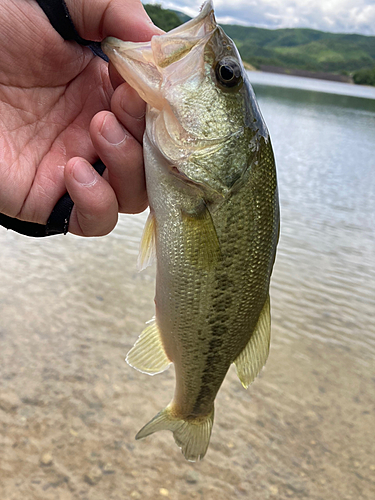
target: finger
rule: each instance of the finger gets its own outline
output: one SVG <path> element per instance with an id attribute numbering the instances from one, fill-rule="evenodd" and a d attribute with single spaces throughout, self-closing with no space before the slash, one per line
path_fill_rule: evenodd
<path id="1" fill-rule="evenodd" d="M 111 112 L 104 111 L 97 114 L 93 119 L 90 126 L 90 133 L 93 144 L 97 152 L 101 159 L 107 167 L 108 175 L 108 181 L 115 193 L 117 198 L 120 212 L 129 213 L 138 213 L 144 210 L 147 206 L 147 197 L 143 164 L 143 152 L 142 147 L 138 141 L 122 126 Z"/>
<path id="2" fill-rule="evenodd" d="M 113 89 L 115 89 L 119 86 L 124 83 L 124 79 L 123 78 L 118 72 L 114 66 L 111 62 L 109 62 L 108 69 L 110 79 Z"/>
<path id="3" fill-rule="evenodd" d="M 140 0 L 91 0 L 89 9 L 85 0 L 67 0 L 67 5 L 76 28 L 81 37 L 91 40 L 101 40 L 107 36 L 112 36 L 134 42 L 146 41 L 150 40 L 152 36 L 165 33 L 155 26 L 147 14 Z"/>
<path id="4" fill-rule="evenodd" d="M 74 207 L 69 222 L 69 232 L 82 236 L 102 236 L 109 233 L 116 226 L 118 215 L 118 206 L 116 196 L 113 190 L 106 180 L 101 177 L 85 159 L 81 158 L 72 158 L 67 164 L 64 172 L 66 187 L 74 203 Z"/>
<path id="5" fill-rule="evenodd" d="M 127 83 L 124 83 L 117 88 L 112 97 L 111 102 L 111 108 L 116 117 L 133 136 L 134 136 L 141 144 L 145 127 L 145 122 L 146 104 L 139 96 L 137 92 Z"/>

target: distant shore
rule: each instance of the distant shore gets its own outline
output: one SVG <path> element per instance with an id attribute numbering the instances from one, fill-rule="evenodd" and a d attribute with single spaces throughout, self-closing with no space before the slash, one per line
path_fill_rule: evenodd
<path id="1" fill-rule="evenodd" d="M 281 74 L 310 78 L 326 80 L 347 83 L 354 84 L 353 78 L 350 76 L 324 72 L 313 72 L 305 70 L 293 69 L 268 65 L 260 65 L 260 71 Z"/>

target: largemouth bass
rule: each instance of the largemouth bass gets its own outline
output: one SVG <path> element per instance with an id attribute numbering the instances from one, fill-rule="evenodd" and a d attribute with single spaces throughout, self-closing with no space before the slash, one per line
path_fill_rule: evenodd
<path id="1" fill-rule="evenodd" d="M 214 400 L 230 366 L 234 362 L 240 380 L 246 389 L 267 361 L 270 339 L 270 310 L 269 287 L 278 238 L 279 210 L 275 163 L 269 135 L 236 47 L 216 23 L 212 4 L 209 0 L 203 6 L 199 15 L 185 24 L 146 43 L 131 43 L 108 37 L 103 43 L 103 49 L 119 72 L 147 103 L 146 126 L 143 145 L 150 213 L 141 243 L 140 266 L 146 267 L 155 251 L 157 260 L 155 317 L 142 333 L 127 357 L 128 363 L 142 372 L 153 374 L 162 372 L 173 362 L 175 367 L 176 387 L 172 402 L 139 431 L 136 438 L 140 439 L 160 430 L 171 430 L 186 459 L 193 461 L 203 458 L 209 444 L 214 416 Z"/>

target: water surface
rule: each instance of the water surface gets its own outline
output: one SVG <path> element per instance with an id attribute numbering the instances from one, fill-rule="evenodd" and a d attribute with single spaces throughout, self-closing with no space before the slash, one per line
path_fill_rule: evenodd
<path id="1" fill-rule="evenodd" d="M 174 369 L 152 378 L 127 367 L 123 358 L 153 312 L 154 269 L 136 273 L 137 250 L 146 214 L 122 216 L 116 230 L 105 238 L 83 239 L 70 235 L 34 240 L 0 229 L 0 497 L 7 500 L 32 499 L 191 499 L 214 500 L 239 498 L 264 499 L 308 498 L 315 500 L 373 499 L 375 495 L 374 419 L 375 393 L 375 101 L 364 97 L 359 87 L 357 95 L 332 93 L 331 82 L 319 82 L 325 90 L 297 88 L 300 78 L 251 74 L 260 106 L 270 130 L 277 159 L 282 214 L 281 237 L 271 288 L 273 328 L 270 358 L 262 374 L 246 392 L 231 369 L 218 396 L 212 442 L 204 461 L 193 465 L 184 460 L 170 433 L 159 433 L 141 442 L 134 442 L 135 432 L 171 400 L 174 386 Z"/>

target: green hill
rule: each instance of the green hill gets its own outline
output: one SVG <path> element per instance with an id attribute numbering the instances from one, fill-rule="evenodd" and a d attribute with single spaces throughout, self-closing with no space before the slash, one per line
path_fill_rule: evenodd
<path id="1" fill-rule="evenodd" d="M 186 21 L 182 21 L 175 11 L 163 9 L 160 5 L 146 4 L 144 7 L 147 13 L 152 20 L 154 24 L 160 28 L 165 31 L 169 31 Z"/>
<path id="2" fill-rule="evenodd" d="M 366 67 L 375 66 L 375 37 L 369 37 L 358 35 L 336 34 L 301 28 L 270 30 L 256 28 L 225 25 L 224 29 L 229 36 L 235 40 L 243 59 L 256 66 L 265 65 L 273 65 L 288 68 L 337 73 L 348 73 Z"/>
<path id="3" fill-rule="evenodd" d="M 222 25 L 223 29 L 235 42 L 243 60 L 258 68 L 264 65 L 289 69 L 353 75 L 354 82 L 374 85 L 375 63 L 375 37 L 352 34 L 337 34 L 302 28 L 272 30 L 259 28 L 234 25 Z M 188 16 L 176 11 L 162 9 L 160 5 L 145 5 L 146 10 L 155 24 L 167 31 L 179 25 L 188 20 Z"/>

